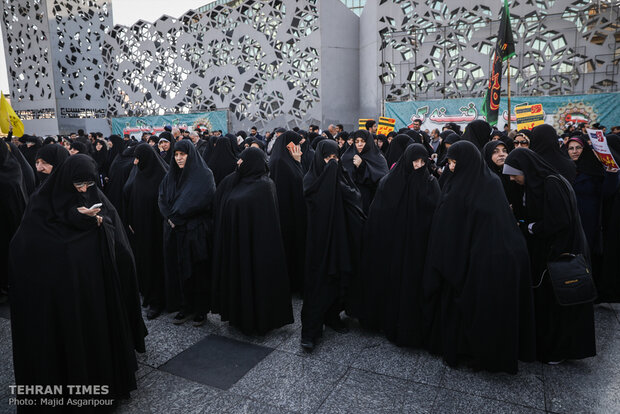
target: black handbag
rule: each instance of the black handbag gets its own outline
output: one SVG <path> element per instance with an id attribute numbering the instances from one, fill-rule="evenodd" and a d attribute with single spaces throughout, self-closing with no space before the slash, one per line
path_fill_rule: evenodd
<path id="1" fill-rule="evenodd" d="M 591 268 L 582 254 L 562 253 L 558 259 L 547 261 L 547 269 L 543 272 L 540 283 L 536 287 L 540 286 L 546 272 L 548 272 L 551 280 L 553 290 L 558 304 L 564 306 L 576 305 L 593 302 L 597 297 L 597 291 L 592 276 Z M 577 210 L 571 193 L 569 197 L 573 211 Z M 550 176 L 563 183 L 565 187 L 569 187 L 562 178 L 555 176 Z M 577 225 L 581 226 L 579 216 L 577 215 Z"/>
<path id="2" fill-rule="evenodd" d="M 556 299 L 559 305 L 565 306 L 582 304 L 592 302 L 597 298 L 597 292 L 593 280 L 590 268 L 583 255 L 579 254 L 575 255 L 566 253 L 561 255 L 558 259 L 547 263 L 547 270 L 549 274 Z"/>

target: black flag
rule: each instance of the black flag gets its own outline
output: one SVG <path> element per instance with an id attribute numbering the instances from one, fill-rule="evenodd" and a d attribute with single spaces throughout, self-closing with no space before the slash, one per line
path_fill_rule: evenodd
<path id="1" fill-rule="evenodd" d="M 491 74 L 487 88 L 481 112 L 486 118 L 488 123 L 492 125 L 497 125 L 501 91 L 501 78 L 503 66 L 503 61 L 515 56 L 514 41 L 510 23 L 510 14 L 508 4 L 508 0 L 504 0 L 504 6 L 502 9 L 499 32 L 495 49 Z"/>

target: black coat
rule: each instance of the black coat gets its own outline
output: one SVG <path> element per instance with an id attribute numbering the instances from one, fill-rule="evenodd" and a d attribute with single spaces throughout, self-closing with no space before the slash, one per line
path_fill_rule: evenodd
<path id="1" fill-rule="evenodd" d="M 228 176 L 218 186 L 215 199 L 215 230 L 212 281 L 213 311 L 220 314 L 223 321 L 228 321 L 246 334 L 264 334 L 270 330 L 292 323 L 293 318 L 284 248 L 281 236 L 275 185 L 269 177 L 265 153 L 258 148 L 248 148 L 239 155 L 243 162 L 235 173 Z M 266 246 L 263 250 L 257 246 Z"/>
<path id="2" fill-rule="evenodd" d="M 405 151 L 395 166 L 380 182 L 365 225 L 362 242 L 361 276 L 364 306 L 361 321 L 366 326 L 384 331 L 388 339 L 399 345 L 419 345 L 423 344 L 424 321 L 421 305 L 423 297 L 422 278 L 433 214 L 439 201 L 440 189 L 436 179 L 431 175 L 425 166 L 417 170 L 413 170 L 413 161 L 421 158 L 429 162 L 428 151 L 420 144 L 411 144 Z M 393 150 L 394 140 L 389 151 Z"/>
<path id="3" fill-rule="evenodd" d="M 17 384 L 64 385 L 64 398 L 68 397 L 66 384 L 109 385 L 110 391 L 106 398 L 128 398 L 130 391 L 136 388 L 135 373 L 137 366 L 134 350 L 144 352 L 144 338 L 146 331 L 141 314 L 133 257 L 121 222 L 113 206 L 96 186 L 91 187 L 84 193 L 79 193 L 73 186 L 74 182 L 96 180 L 96 169 L 94 161 L 86 155 L 74 155 L 58 168 L 31 199 L 21 225 L 11 243 L 10 270 L 10 296 L 14 367 Z M 77 206 L 89 207 L 98 201 L 103 204 L 99 213 L 104 222 L 98 227 L 96 219 L 77 212 Z M 37 260 L 32 260 L 32 251 L 37 252 Z"/>
<path id="4" fill-rule="evenodd" d="M 534 360 L 534 330 L 530 272 L 527 247 L 510 209 L 499 178 L 488 169 L 477 147 L 467 141 L 459 141 L 448 149 L 447 157 L 456 160 L 456 168 L 442 189 L 441 200 L 434 215 L 424 278 L 426 302 L 426 313 L 430 328 L 428 345 L 431 352 L 442 354 L 446 362 L 452 366 L 467 360 L 478 369 L 516 373 L 519 359 L 529 361 Z"/>

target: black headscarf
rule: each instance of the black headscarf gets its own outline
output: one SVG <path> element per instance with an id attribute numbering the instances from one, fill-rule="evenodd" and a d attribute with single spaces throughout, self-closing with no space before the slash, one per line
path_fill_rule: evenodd
<path id="1" fill-rule="evenodd" d="M 9 147 L 10 151 L 10 155 L 18 162 L 21 168 L 23 185 L 26 190 L 26 196 L 30 195 L 34 190 L 36 186 L 35 175 L 36 168 L 31 166 L 22 153 L 15 144 L 11 143 L 7 143 Z"/>
<path id="2" fill-rule="evenodd" d="M 135 158 L 134 153 L 135 147 L 138 145 L 138 141 L 129 141 L 122 153 L 116 156 L 110 167 L 108 175 L 108 181 L 105 187 L 105 193 L 109 200 L 113 204 L 122 220 L 126 223 L 126 204 L 123 195 L 123 190 L 127 182 L 130 178 L 132 171 L 135 171 L 133 162 Z"/>
<path id="3" fill-rule="evenodd" d="M 97 178 L 96 164 L 90 156 L 77 154 L 70 157 L 56 169 L 31 199 L 21 225 L 11 243 L 11 313 L 15 374 L 17 383 L 70 384 L 92 384 L 94 377 L 98 384 L 110 386 L 109 399 L 127 398 L 130 391 L 136 388 L 135 373 L 137 366 L 134 350 L 144 353 L 144 338 L 146 331 L 141 314 L 132 253 L 120 220 L 113 206 L 96 186 L 89 187 L 85 193 L 77 192 L 74 182 L 93 181 Z M 98 226 L 96 218 L 79 213 L 77 207 L 88 207 L 97 201 L 103 204 L 99 212 L 104 221 Z M 92 364 L 92 355 L 97 355 L 98 363 Z M 58 355 L 64 355 L 64 364 L 58 361 Z M 32 260 L 32 251 L 37 252 L 37 260 Z"/>
<path id="4" fill-rule="evenodd" d="M 472 142 L 480 151 L 486 143 L 491 140 L 491 136 L 492 130 L 491 126 L 486 121 L 482 120 L 476 120 L 469 123 L 466 128 L 462 136 L 463 139 Z"/>
<path id="5" fill-rule="evenodd" d="M 64 146 L 57 144 L 50 144 L 44 146 L 37 152 L 36 159 L 41 159 L 56 168 L 64 162 L 70 155 Z M 44 182 L 49 175 L 41 172 L 37 172 L 39 182 Z"/>
<path id="6" fill-rule="evenodd" d="M 226 133 L 224 137 L 229 139 L 231 146 L 231 148 L 237 157 L 240 152 L 240 145 L 239 145 L 237 140 L 237 136 L 234 135 L 230 133 Z M 237 134 L 242 134 L 239 136 L 242 136 L 245 140 L 245 132 L 241 131 Z M 240 133 L 243 132 L 243 134 Z"/>
<path id="7" fill-rule="evenodd" d="M 440 198 L 440 189 L 436 179 L 429 173 L 427 166 L 414 170 L 413 165 L 414 160 L 422 159 L 428 164 L 428 153 L 422 144 L 410 144 L 396 165 L 380 182 L 365 225 L 362 244 L 362 259 L 361 274 L 364 310 L 360 321 L 371 328 L 383 330 L 388 338 L 399 345 L 418 346 L 423 343 L 424 321 L 421 305 L 423 297 L 422 278 L 432 217 Z"/>
<path id="8" fill-rule="evenodd" d="M 89 153 L 87 149 L 87 145 L 82 142 L 76 140 L 71 143 L 70 148 L 75 150 L 78 151 L 79 154 L 84 154 L 88 155 Z"/>
<path id="9" fill-rule="evenodd" d="M 603 177 L 605 169 L 594 153 L 588 142 L 581 137 L 571 137 L 566 144 L 567 148 L 572 140 L 578 143 L 584 148 L 579 158 L 575 162 L 577 173 L 584 174 L 596 177 Z"/>
<path id="10" fill-rule="evenodd" d="M 412 129 L 407 129 L 405 132 L 406 136 L 407 135 L 412 139 L 414 143 L 418 143 L 423 145 L 427 150 L 429 155 L 433 153 L 433 149 L 425 137 L 429 137 L 426 134 L 421 131 L 416 131 Z"/>
<path id="11" fill-rule="evenodd" d="M 169 150 L 164 153 L 163 151 L 160 151 L 160 155 L 164 160 L 165 164 L 170 164 L 173 158 L 174 138 L 173 138 L 171 133 L 167 131 L 165 131 L 159 134 L 159 140 L 160 142 L 163 138 L 164 139 L 170 143 L 170 145 Z"/>
<path id="12" fill-rule="evenodd" d="M 214 178 L 217 185 L 229 174 L 235 171 L 238 159 L 237 154 L 233 148 L 229 137 L 220 137 L 217 141 L 216 145 L 211 155 L 207 164 L 213 173 Z"/>
<path id="13" fill-rule="evenodd" d="M 170 219 L 176 224 L 181 224 L 188 218 L 205 211 L 211 211 L 213 198 L 215 193 L 215 185 L 213 174 L 197 151 L 192 142 L 188 140 L 182 140 L 175 143 L 173 152 L 180 151 L 189 155 L 182 170 L 173 158 L 169 170 L 162 181 L 159 190 L 159 204 L 160 210 L 165 219 Z"/>
<path id="14" fill-rule="evenodd" d="M 100 173 L 105 174 L 107 173 L 106 169 L 107 165 L 106 165 L 108 158 L 108 148 L 107 143 L 102 139 L 100 139 L 95 142 L 93 154 L 93 158 L 97 164 L 99 174 Z M 101 150 L 97 150 L 97 144 L 101 144 L 102 146 Z"/>
<path id="15" fill-rule="evenodd" d="M 358 187 L 362 194 L 363 206 L 364 211 L 367 211 L 373 198 L 379 181 L 389 171 L 386 159 L 375 144 L 371 134 L 366 130 L 358 130 L 352 134 L 353 139 L 362 138 L 365 142 L 365 146 L 359 154 L 355 144 L 351 145 L 342 156 L 342 164 L 344 168 L 350 175 Z M 353 159 L 355 155 L 359 155 L 363 160 L 361 165 L 356 168 L 353 163 Z"/>
<path id="16" fill-rule="evenodd" d="M 489 141 L 483 148 L 482 154 L 485 161 L 490 170 L 500 178 L 505 193 L 509 203 L 512 207 L 516 217 L 520 219 L 523 218 L 522 204 L 523 190 L 521 186 L 516 183 L 511 181 L 509 176 L 503 174 L 503 167 L 499 167 L 493 162 L 492 157 L 496 148 L 501 145 L 506 146 L 504 142 L 500 140 L 496 140 L 494 141 Z"/>
<path id="17" fill-rule="evenodd" d="M 452 145 L 457 142 L 463 139 L 462 137 L 454 132 L 450 131 L 445 131 L 441 133 L 448 132 L 443 139 L 438 152 L 438 160 L 437 164 L 441 167 L 447 163 L 447 153 L 446 144 Z"/>
<path id="18" fill-rule="evenodd" d="M 379 134 L 375 136 L 377 140 L 382 142 L 382 144 L 380 148 L 381 152 L 386 156 L 387 159 L 387 154 L 389 150 L 389 148 L 391 144 L 388 140 L 387 136 L 383 134 Z M 389 163 L 387 164 L 391 167 L 394 163 Z"/>
<path id="19" fill-rule="evenodd" d="M 402 134 L 398 134 L 392 141 L 386 155 L 387 162 L 389 168 L 393 168 L 394 165 L 400 158 L 404 153 L 406 149 L 409 145 L 414 143 L 414 140 L 408 135 Z M 429 156 L 427 154 L 426 158 Z"/>
<path id="20" fill-rule="evenodd" d="M 543 124 L 536 127 L 531 131 L 530 144 L 530 149 L 538 154 L 572 184 L 576 177 L 576 166 L 568 156 L 560 149 L 558 141 L 558 136 L 554 128 L 550 125 Z"/>
<path id="21" fill-rule="evenodd" d="M 287 148 L 288 143 L 299 145 L 302 137 L 293 131 L 287 131 L 280 136 L 274 144 L 269 162 L 270 175 L 276 186 L 279 208 L 280 221 L 290 280 L 291 291 L 303 291 L 303 270 L 305 265 L 306 221 L 306 205 L 303 194 L 303 184 L 304 174 L 302 164 L 294 159 Z"/>
<path id="22" fill-rule="evenodd" d="M 222 321 L 228 321 L 246 334 L 260 334 L 293 322 L 285 252 L 280 229 L 276 191 L 274 184 L 267 176 L 269 171 L 264 151 L 251 147 L 244 150 L 240 155 L 242 162 L 235 173 L 228 176 L 218 185 L 215 201 L 215 225 L 213 275 L 213 311 L 220 314 Z M 259 245 L 265 245 L 265 249 L 258 249 Z"/>
<path id="23" fill-rule="evenodd" d="M 432 352 L 441 353 L 448 364 L 454 367 L 462 356 L 469 356 L 481 369 L 516 373 L 519 360 L 533 361 L 535 342 L 530 271 L 527 247 L 509 206 L 499 179 L 485 164 L 477 147 L 469 141 L 459 141 L 449 148 L 447 157 L 456 161 L 455 170 L 443 187 L 441 200 L 434 215 L 425 274 L 425 293 L 428 300 L 427 316 L 431 322 L 429 345 Z"/>

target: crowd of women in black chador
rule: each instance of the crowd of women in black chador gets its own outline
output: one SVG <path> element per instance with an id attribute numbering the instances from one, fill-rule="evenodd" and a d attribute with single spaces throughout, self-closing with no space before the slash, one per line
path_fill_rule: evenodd
<path id="1" fill-rule="evenodd" d="M 204 324 L 210 311 L 247 334 L 261 334 L 293 322 L 291 294 L 303 297 L 301 347 L 313 351 L 326 326 L 342 334 L 349 330 L 342 311 L 368 329 L 379 331 L 399 346 L 422 347 L 442 356 L 450 366 L 462 364 L 491 371 L 516 372 L 518 360 L 551 362 L 595 356 L 593 303 L 559 306 L 546 271 L 547 263 L 566 253 L 581 254 L 591 262 L 600 302 L 620 302 L 620 181 L 618 172 L 604 170 L 584 135 L 567 136 L 563 145 L 552 126 L 544 125 L 507 136 L 482 121 L 473 121 L 462 135 L 457 128 L 434 131 L 432 144 L 417 131 L 405 129 L 376 138 L 366 130 L 338 134 L 277 130 L 266 138 L 231 134 L 205 137 L 197 142 L 167 131 L 142 143 L 112 135 L 108 140 L 81 138 L 60 143 L 27 136 L 19 148 L 12 142 L 0 142 L 0 208 L 2 212 L 0 298 L 10 291 L 17 383 L 87 383 L 98 381 L 112 385 L 114 399 L 124 397 L 135 387 L 133 350 L 143 351 L 145 330 L 139 308 L 140 293 L 148 320 L 170 311 L 174 323 Z M 620 137 L 608 134 L 609 147 L 616 160 L 620 160 Z M 44 260 L 28 260 L 33 251 L 42 252 Z M 93 362 L 88 356 L 94 350 L 102 357 Z M 63 249 L 49 249 L 60 242 Z"/>

